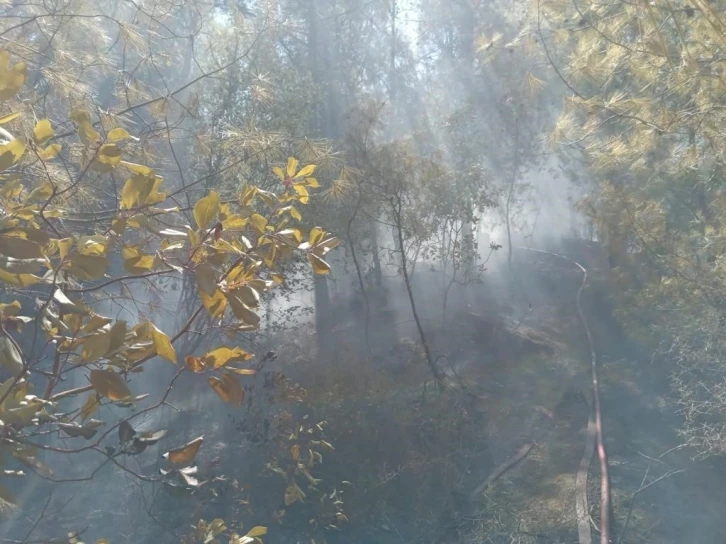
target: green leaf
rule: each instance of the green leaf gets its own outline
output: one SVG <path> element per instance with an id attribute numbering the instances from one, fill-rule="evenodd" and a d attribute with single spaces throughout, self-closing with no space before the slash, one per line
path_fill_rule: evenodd
<path id="1" fill-rule="evenodd" d="M 315 273 L 319 275 L 325 275 L 329 273 L 331 269 L 330 265 L 325 261 L 321 258 L 311 252 L 308 252 L 308 259 L 312 266 Z"/>
<path id="2" fill-rule="evenodd" d="M 241 299 L 232 293 L 226 295 L 235 317 L 245 324 L 257 328 L 260 322 L 260 317 L 253 311 L 243 303 Z"/>
<path id="3" fill-rule="evenodd" d="M 93 388 L 101 395 L 112 401 L 117 401 L 129 399 L 131 397 L 131 393 L 126 383 L 121 375 L 109 370 L 92 370 L 90 373 L 90 381 Z"/>
<path id="4" fill-rule="evenodd" d="M 234 295 L 238 297 L 246 306 L 252 309 L 256 309 L 259 308 L 260 300 L 259 293 L 254 289 L 248 285 L 243 285 L 233 291 Z"/>
<path id="5" fill-rule="evenodd" d="M 108 265 L 108 258 L 104 255 L 90 255 L 75 253 L 69 256 L 67 269 L 79 279 L 90 281 L 98 279 L 104 276 L 106 270 Z"/>
<path id="6" fill-rule="evenodd" d="M 84 421 L 91 417 L 97 410 L 100 405 L 97 393 L 92 392 L 86 400 L 81 408 L 80 412 L 82 421 Z"/>
<path id="7" fill-rule="evenodd" d="M 209 295 L 214 294 L 217 289 L 217 275 L 214 267 L 207 263 L 203 263 L 196 267 L 195 272 L 195 276 L 198 288 L 200 292 Z"/>
<path id="8" fill-rule="evenodd" d="M 110 351 L 111 345 L 111 338 L 110 329 L 91 335 L 87 336 L 82 339 L 83 343 L 82 344 L 83 348 L 81 352 L 81 362 L 94 362 L 102 358 Z"/>
<path id="9" fill-rule="evenodd" d="M 2 335 L 0 338 L 0 363 L 14 376 L 19 376 L 24 371 L 24 367 L 21 354 L 9 337 Z"/>
<path id="10" fill-rule="evenodd" d="M 207 196 L 199 200 L 194 207 L 194 217 L 199 229 L 204 229 L 210 222 L 216 218 L 220 210 L 220 199 L 219 194 L 212 190 Z"/>
<path id="11" fill-rule="evenodd" d="M 97 433 L 98 427 L 104 425 L 104 422 L 97 420 L 92 420 L 82 426 L 77 423 L 58 423 L 58 427 L 66 434 L 71 437 L 82 437 L 86 439 L 91 439 Z"/>

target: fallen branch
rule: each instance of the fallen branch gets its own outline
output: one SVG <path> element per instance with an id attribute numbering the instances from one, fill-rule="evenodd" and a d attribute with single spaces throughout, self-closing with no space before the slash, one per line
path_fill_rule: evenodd
<path id="1" fill-rule="evenodd" d="M 471 497 L 473 499 L 475 498 L 489 487 L 497 479 L 508 470 L 514 466 L 520 461 L 525 458 L 534 446 L 534 442 L 530 441 L 520 448 L 520 449 L 514 456 L 504 463 L 500 465 L 489 475 L 485 481 L 481 484 L 472 492 Z"/>
<path id="2" fill-rule="evenodd" d="M 522 446 L 515 455 L 500 465 L 487 477 L 485 481 L 476 488 L 471 494 L 471 498 L 474 499 L 483 492 L 495 481 L 507 471 L 513 467 L 527 456 L 537 442 L 533 439 Z M 536 406 L 536 411 L 552 420 L 554 416 L 552 412 L 540 406 Z M 544 431 L 542 425 L 535 425 L 540 429 L 540 433 Z"/>

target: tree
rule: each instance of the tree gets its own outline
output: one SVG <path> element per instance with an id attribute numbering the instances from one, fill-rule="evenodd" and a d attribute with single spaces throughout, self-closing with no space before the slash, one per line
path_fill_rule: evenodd
<path id="1" fill-rule="evenodd" d="M 684 433 L 690 443 L 705 454 L 726 452 L 720 431 L 726 424 L 726 407 L 719 393 L 700 385 L 720 380 L 725 368 L 714 360 L 723 352 L 720 332 L 723 314 L 724 273 L 721 265 L 723 190 L 717 181 L 723 170 L 723 110 L 719 103 L 724 84 L 718 75 L 722 67 L 724 36 L 720 2 L 670 3 L 665 4 L 613 2 L 603 6 L 581 1 L 573 3 L 548 2 L 542 4 L 540 26 L 549 55 L 569 89 L 568 106 L 558 123 L 555 135 L 586 161 L 595 183 L 583 207 L 598 225 L 599 235 L 607 245 L 614 275 L 624 291 L 621 309 L 632 326 L 651 332 L 653 341 L 668 346 L 666 360 L 681 363 L 674 383 L 686 421 Z"/>
<path id="2" fill-rule="evenodd" d="M 136 419 L 162 406 L 182 373 L 198 374 L 223 401 L 238 405 L 245 399 L 241 380 L 256 373 L 249 363 L 255 356 L 239 347 L 217 346 L 200 356 L 178 354 L 175 345 L 194 328 L 202 314 L 212 317 L 211 328 L 232 334 L 259 328 L 260 296 L 285 279 L 276 270 L 294 251 L 303 252 L 318 275 L 330 271 L 323 257 L 339 244 L 336 238 L 316 226 L 306 235 L 295 225 L 301 216 L 293 207 L 307 204 L 310 189 L 319 185 L 313 175 L 316 168 L 291 157 L 284 166 L 274 167 L 278 188 L 270 192 L 248 183 L 234 191 L 210 191 L 200 199 L 189 194 L 205 177 L 169 189 L 154 169 L 134 160 L 145 151 L 117 119 L 98 118 L 83 108 L 72 109 L 73 136 L 57 134 L 49 118 L 38 120 L 27 137 L 22 120 L 33 117 L 33 108 L 15 100 L 28 76 L 27 67 L 0 51 L 2 104 L 10 110 L 2 119 L 6 139 L 0 148 L 2 231 L 0 238 L 0 280 L 6 286 L 0 324 L 5 379 L 0 387 L 0 417 L 5 424 L 1 444 L 12 460 L 6 475 L 21 475 L 12 465 L 18 462 L 49 481 L 66 481 L 39 459 L 39 453 L 66 455 L 92 451 L 100 460 L 78 479 L 91 478 L 108 464 L 118 466 L 142 481 L 164 481 L 190 488 L 200 485 L 187 471 L 204 441 L 201 437 L 162 455 L 170 467 L 159 477 L 133 471 L 123 461 L 130 456 L 149 455 L 146 450 L 161 441 L 174 445 L 163 429 L 143 433 L 133 427 Z M 134 282 L 161 282 L 192 276 L 197 286 L 197 303 L 178 330 L 166 331 L 141 315 L 137 321 L 106 316 L 98 311 L 99 297 L 112 291 L 118 304 L 132 304 Z M 78 196 L 110 181 L 115 190 L 108 198 L 119 206 L 104 209 L 79 224 L 72 202 Z M 173 364 L 173 376 L 166 386 L 147 395 L 135 395 L 136 376 L 158 358 Z M 102 407 L 134 405 L 138 411 L 115 422 L 93 419 Z M 15 502 L 8 484 L 0 490 L 4 505 Z M 59 448 L 50 438 L 68 436 L 71 444 Z M 265 534 L 258 528 L 248 532 L 249 539 Z M 186 223 L 185 211 L 193 215 L 193 224 Z"/>

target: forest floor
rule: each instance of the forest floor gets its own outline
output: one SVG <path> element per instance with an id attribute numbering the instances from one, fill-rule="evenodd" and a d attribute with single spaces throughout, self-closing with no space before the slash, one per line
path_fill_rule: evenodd
<path id="1" fill-rule="evenodd" d="M 511 322 L 509 329 L 526 338 L 534 338 L 547 348 L 506 360 L 506 364 L 477 364 L 471 360 L 459 373 L 482 392 L 483 408 L 487 414 L 490 455 L 495 466 L 514 456 L 523 443 L 535 439 L 535 446 L 522 461 L 502 475 L 477 500 L 478 516 L 469 536 L 469 542 L 576 543 L 575 478 L 584 450 L 591 386 L 590 362 L 583 329 L 576 312 L 575 297 L 581 276 L 577 269 L 567 270 L 567 264 L 538 260 L 526 268 L 538 271 L 517 294 L 513 315 L 524 315 L 524 320 Z M 605 430 L 613 493 L 615 521 L 613 531 L 616 543 L 714 544 L 726 541 L 726 531 L 718 514 L 726 503 L 726 487 L 718 484 L 723 480 L 723 462 L 696 462 L 675 431 L 680 421 L 666 398 L 668 385 L 661 369 L 634 352 L 598 301 L 585 297 L 586 317 L 594 335 L 600 364 Z M 593 458 L 588 487 L 594 541 L 600 539 L 595 528 L 599 510 L 599 469 Z M 552 415 L 544 421 L 538 413 L 542 407 Z"/>
<path id="2" fill-rule="evenodd" d="M 584 453 L 592 383 L 589 349 L 575 303 L 582 273 L 569 263 L 539 255 L 520 265 L 529 272 L 514 288 L 504 280 L 493 280 L 464 296 L 466 310 L 457 302 L 445 329 L 432 318 L 425 321 L 434 354 L 446 354 L 443 366 L 454 381 L 462 383 L 468 400 L 450 403 L 437 416 L 445 429 L 427 431 L 439 451 L 460 457 L 455 463 L 430 461 L 426 475 L 406 467 L 380 491 L 380 502 L 365 532 L 353 528 L 330 542 L 407 543 L 578 544 L 575 480 Z M 719 514 L 726 502 L 726 486 L 721 485 L 726 464 L 717 460 L 697 461 L 678 435 L 679 418 L 668 398 L 668 376 L 620 332 L 604 299 L 595 295 L 599 281 L 595 269 L 582 301 L 599 360 L 605 432 L 614 502 L 613 544 L 716 544 L 726 541 L 726 532 Z M 594 455 L 590 466 L 588 492 L 593 542 L 598 542 L 600 468 Z M 471 496 L 491 474 L 517 456 L 528 443 L 535 443 L 524 458 L 499 476 L 479 494 Z M 423 366 L 399 379 L 399 388 L 410 387 L 415 397 L 415 382 L 427 373 Z M 399 307 L 399 337 L 416 338 L 416 330 Z M 394 402 L 386 405 L 378 400 L 379 412 L 394 414 L 405 412 L 399 389 Z M 420 449 L 416 436 L 401 433 L 396 439 Z M 418 521 L 407 510 L 406 500 L 419 506 Z M 454 422 L 460 410 L 470 423 L 459 427 Z M 433 493 L 437 499 L 426 502 L 415 497 Z M 419 421 L 431 417 L 431 412 L 418 411 Z M 453 520 L 441 513 L 454 508 Z M 455 441 L 446 433 L 456 426 Z M 418 284 L 424 300 L 426 285 Z M 465 498 L 451 501 L 450 495 Z"/>
<path id="3" fill-rule="evenodd" d="M 361 356 L 361 326 L 340 323 L 333 360 L 320 365 L 313 347 L 296 339 L 279 348 L 278 368 L 319 396 L 308 398 L 305 408 L 329 421 L 328 437 L 337 450 L 326 457 L 320 476 L 327 481 L 351 480 L 354 484 L 345 501 L 350 523 L 326 537 L 328 544 L 577 544 L 575 478 L 584 452 L 591 381 L 589 354 L 574 302 L 581 274 L 570 264 L 538 255 L 522 265 L 528 276 L 518 278 L 517 287 L 492 275 L 486 283 L 452 298 L 447 326 L 442 328 L 440 303 L 427 294 L 434 290 L 419 278 L 415 284 L 427 333 L 435 355 L 457 386 L 444 395 L 428 397 L 420 385 L 430 375 L 418 349 L 415 325 L 403 299 L 388 308 L 396 321 L 374 318 L 370 324 L 374 355 Z M 584 305 L 600 361 L 606 442 L 609 454 L 614 503 L 614 544 L 719 544 L 726 541 L 720 513 L 726 503 L 725 464 L 718 461 L 696 462 L 675 431 L 680 422 L 667 398 L 668 384 L 664 372 L 625 340 L 602 301 L 594 296 L 596 285 L 585 290 Z M 229 439 L 229 427 L 211 428 L 221 417 L 218 399 L 209 396 L 188 406 L 188 410 L 209 412 L 207 433 L 238 465 L 248 448 Z M 599 475 L 595 457 L 590 468 L 588 492 L 594 542 L 598 541 Z M 290 523 L 270 526 L 270 543 L 298 542 L 299 527 Z M 472 498 L 482 483 L 532 441 L 526 456 Z"/>

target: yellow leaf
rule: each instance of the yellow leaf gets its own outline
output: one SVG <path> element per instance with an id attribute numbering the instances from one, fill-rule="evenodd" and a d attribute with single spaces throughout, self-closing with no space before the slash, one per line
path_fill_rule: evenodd
<path id="1" fill-rule="evenodd" d="M 56 143 L 50 145 L 44 149 L 38 149 L 38 155 L 41 160 L 51 160 L 58 156 L 58 155 L 62 149 L 61 145 Z"/>
<path id="2" fill-rule="evenodd" d="M 130 178 L 126 181 L 122 190 L 121 201 L 121 209 L 129 209 L 146 204 L 146 202 L 155 184 L 155 177 L 138 174 Z"/>
<path id="3" fill-rule="evenodd" d="M 134 173 L 141 176 L 154 178 L 155 176 L 153 170 L 147 166 L 129 162 L 125 161 L 120 161 L 119 165 L 123 166 Z"/>
<path id="4" fill-rule="evenodd" d="M 322 229 L 318 227 L 314 227 L 309 234 L 309 245 L 314 246 L 318 244 L 323 238 L 325 233 Z"/>
<path id="5" fill-rule="evenodd" d="M 177 363 L 176 353 L 169 336 L 150 323 L 149 325 L 152 334 L 152 338 L 157 355 L 175 364 Z"/>
<path id="6" fill-rule="evenodd" d="M 291 206 L 289 211 L 291 216 L 296 220 L 299 221 L 303 220 L 301 215 L 296 208 L 295 208 Z"/>
<path id="7" fill-rule="evenodd" d="M 284 181 L 286 178 L 284 171 L 279 167 L 273 167 L 273 172 L 279 177 L 281 181 Z"/>
<path id="8" fill-rule="evenodd" d="M 5 124 L 15 119 L 21 115 L 21 113 L 19 112 L 14 112 L 7 115 L 0 117 L 0 125 Z"/>
<path id="9" fill-rule="evenodd" d="M 115 128 L 109 131 L 106 138 L 108 142 L 115 142 L 130 139 L 130 134 L 123 128 Z"/>
<path id="10" fill-rule="evenodd" d="M 300 184 L 293 184 L 293 188 L 296 192 L 298 194 L 300 203 L 305 204 L 309 203 L 309 193 L 307 189 L 304 185 Z"/>
<path id="11" fill-rule="evenodd" d="M 89 396 L 84 403 L 80 411 L 82 421 L 84 421 L 91 417 L 97 410 L 100 404 L 97 394 L 94 392 L 89 395 Z"/>
<path id="12" fill-rule="evenodd" d="M 221 290 L 217 289 L 212 295 L 200 291 L 200 298 L 206 310 L 207 310 L 211 317 L 215 318 L 219 318 L 223 316 L 226 307 L 227 301 L 224 294 Z"/>
<path id="13" fill-rule="evenodd" d="M 287 177 L 292 178 L 294 178 L 296 173 L 297 166 L 299 165 L 299 161 L 293 157 L 289 157 L 288 159 L 286 173 L 287 173 Z"/>
<path id="14" fill-rule="evenodd" d="M 300 448 L 299 444 L 294 444 L 291 448 L 291 454 L 294 460 L 298 460 L 300 453 Z"/>
<path id="15" fill-rule="evenodd" d="M 12 66 L 9 65 L 10 57 L 8 51 L 0 51 L 0 100 L 7 100 L 15 96 L 20 90 L 25 82 L 26 74 L 26 65 L 23 63 L 18 63 Z"/>
<path id="16" fill-rule="evenodd" d="M 108 398 L 113 401 L 125 400 L 131 398 L 131 393 L 126 383 L 121 375 L 109 370 L 92 370 L 90 373 L 90 381 L 92 386 L 99 394 Z"/>
<path id="17" fill-rule="evenodd" d="M 315 273 L 321 275 L 325 275 L 329 273 L 331 269 L 330 265 L 321 258 L 311 252 L 308 252 L 308 259 L 312 266 Z"/>
<path id="18" fill-rule="evenodd" d="M 53 137 L 55 133 L 48 119 L 42 119 L 35 125 L 33 133 L 34 140 L 37 145 L 44 145 L 49 139 Z"/>
<path id="19" fill-rule="evenodd" d="M 155 255 L 144 254 L 137 246 L 125 246 L 123 249 L 122 254 L 124 261 L 124 266 L 127 271 L 132 274 L 142 274 L 150 271 L 157 267 L 159 263 L 159 258 Z"/>
<path id="20" fill-rule="evenodd" d="M 222 223 L 223 229 L 225 231 L 240 231 L 244 229 L 248 222 L 248 219 L 243 217 L 239 215 L 231 215 L 225 219 Z"/>
<path id="21" fill-rule="evenodd" d="M 99 149 L 96 156 L 96 161 L 93 165 L 95 169 L 103 172 L 107 172 L 111 170 L 121 162 L 121 149 L 114 143 L 102 145 Z"/>
<path id="22" fill-rule="evenodd" d="M 286 488 L 284 500 L 287 507 L 294 503 L 300 501 L 305 498 L 305 494 L 294 482 Z"/>
<path id="23" fill-rule="evenodd" d="M 255 230 L 260 234 L 264 233 L 268 222 L 266 218 L 259 214 L 253 214 L 249 219 L 250 223 Z"/>
<path id="24" fill-rule="evenodd" d="M 203 441 L 203 437 L 199 437 L 179 448 L 168 451 L 162 456 L 174 465 L 186 465 L 192 462 L 196 456 Z"/>
<path id="25" fill-rule="evenodd" d="M 254 538 L 266 535 L 268 531 L 266 527 L 261 526 L 258 526 L 254 527 L 248 532 L 246 536 L 252 538 Z"/>
<path id="26" fill-rule="evenodd" d="M 273 280 L 276 284 L 281 285 L 283 282 L 284 284 L 284 277 L 281 275 L 276 273 L 272 273 L 271 276 Z"/>
<path id="27" fill-rule="evenodd" d="M 25 152 L 25 143 L 19 139 L 15 139 L 3 145 L 0 145 L 0 171 L 3 171 L 13 166 L 19 162 Z M 1 93 L 1 84 L 0 86 L 0 95 Z"/>
<path id="28" fill-rule="evenodd" d="M 55 191 L 53 186 L 48 180 L 44 180 L 40 186 L 32 190 L 30 194 L 26 197 L 25 203 L 28 204 L 35 202 L 45 202 L 52 198 Z"/>
<path id="29" fill-rule="evenodd" d="M 26 273 L 12 273 L 0 268 L 0 281 L 16 287 L 28 287 L 36 284 L 42 281 L 42 279 L 32 274 Z"/>
<path id="30" fill-rule="evenodd" d="M 208 382 L 217 395 L 225 402 L 237 405 L 241 405 L 244 399 L 244 392 L 238 380 L 230 374 L 226 373 L 220 378 L 213 376 L 208 377 Z"/>
<path id="31" fill-rule="evenodd" d="M 320 186 L 316 178 L 310 177 L 309 177 L 305 179 L 305 182 L 308 187 L 317 188 Z"/>
<path id="32" fill-rule="evenodd" d="M 199 200 L 194 207 L 194 217 L 198 227 L 203 230 L 211 221 L 217 217 L 220 209 L 220 196 L 214 191 L 210 191 L 209 195 Z"/>
<path id="33" fill-rule="evenodd" d="M 306 166 L 299 171 L 296 175 L 297 178 L 303 178 L 311 176 L 314 172 L 316 168 L 316 165 L 311 165 Z"/>
<path id="34" fill-rule="evenodd" d="M 253 355 L 245 351 L 238 347 L 232 348 L 223 346 L 205 354 L 203 358 L 204 365 L 216 369 L 220 368 L 228 364 L 236 362 L 247 361 L 253 358 Z"/>
<path id="35" fill-rule="evenodd" d="M 302 239 L 302 232 L 298 229 L 286 229 L 277 233 L 277 237 L 281 239 L 286 245 L 297 249 Z"/>

